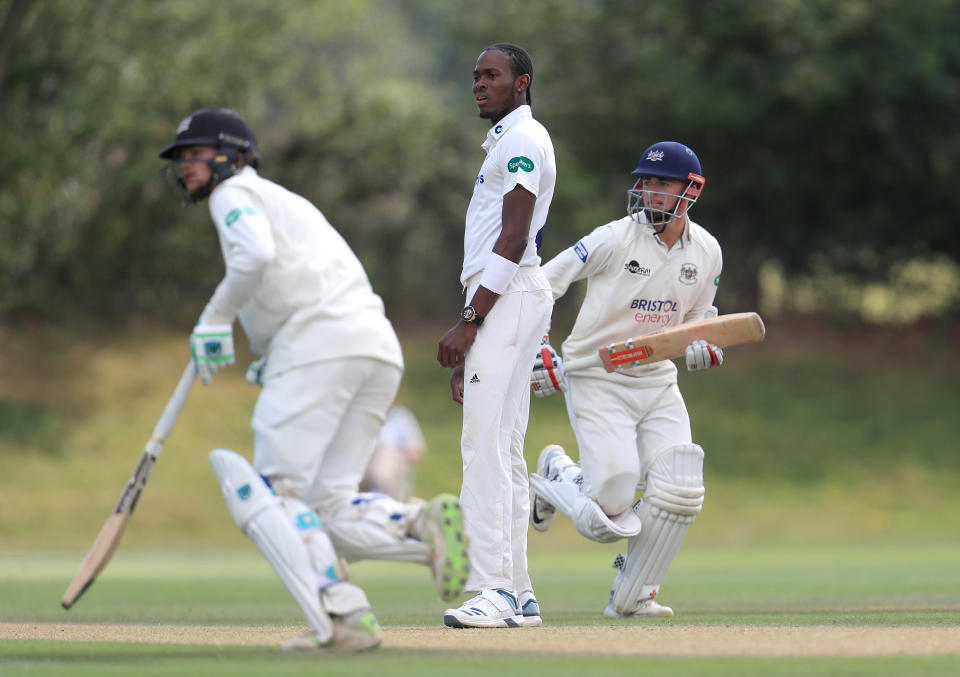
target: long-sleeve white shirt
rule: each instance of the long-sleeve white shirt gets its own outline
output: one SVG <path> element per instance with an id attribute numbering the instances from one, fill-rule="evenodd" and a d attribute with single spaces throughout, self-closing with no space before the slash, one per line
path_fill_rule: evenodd
<path id="1" fill-rule="evenodd" d="M 213 189 L 209 201 L 210 213 L 216 227 L 227 272 L 202 314 L 201 321 L 210 324 L 229 324 L 238 318 L 248 336 L 254 353 L 268 356 L 266 376 L 318 361 L 348 357 L 372 357 L 403 368 L 400 344 L 385 313 L 382 299 L 374 293 L 363 267 L 347 243 L 314 205 L 304 198 L 260 176 L 248 166 Z"/>
<path id="2" fill-rule="evenodd" d="M 595 354 L 600 346 L 704 317 L 712 306 L 722 268 L 721 249 L 716 239 L 700 226 L 690 220 L 679 242 L 668 251 L 649 226 L 638 224 L 627 215 L 621 219 L 599 227 L 545 264 L 543 270 L 551 285 L 555 299 L 561 297 L 575 280 L 587 279 L 586 293 L 572 331 L 561 346 L 565 361 Z M 593 368 L 583 374 L 638 386 L 664 385 L 676 382 L 676 368 L 672 361 L 665 360 L 629 369 L 622 373 L 607 373 L 600 368 Z"/>

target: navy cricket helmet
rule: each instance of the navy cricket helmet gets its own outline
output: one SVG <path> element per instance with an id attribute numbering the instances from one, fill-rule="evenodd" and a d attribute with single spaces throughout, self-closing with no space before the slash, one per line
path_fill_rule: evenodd
<path id="1" fill-rule="evenodd" d="M 628 214 L 637 222 L 650 224 L 654 226 L 667 223 L 687 213 L 700 196 L 705 183 L 699 159 L 692 149 L 681 143 L 670 141 L 664 141 L 652 145 L 645 150 L 636 168 L 630 174 L 637 178 L 633 186 L 628 192 Z M 679 193 L 660 193 L 642 188 L 642 177 L 653 177 L 687 182 L 686 187 Z M 679 198 L 669 209 L 658 209 L 651 204 L 650 196 L 654 194 Z M 656 232 L 662 232 L 662 228 Z"/>

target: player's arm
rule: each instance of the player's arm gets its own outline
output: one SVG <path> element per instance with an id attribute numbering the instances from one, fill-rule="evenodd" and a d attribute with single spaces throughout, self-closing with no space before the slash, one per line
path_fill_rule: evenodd
<path id="1" fill-rule="evenodd" d="M 685 322 L 716 316 L 718 312 L 717 308 L 713 305 L 719 283 L 722 266 L 722 258 L 718 250 L 715 265 L 708 269 L 708 276 L 701 286 L 701 291 L 691 309 L 684 317 Z M 689 345 L 685 352 L 685 361 L 688 371 L 700 371 L 719 366 L 723 363 L 724 357 L 722 348 L 704 340 L 698 340 Z"/>
<path id="2" fill-rule="evenodd" d="M 480 285 L 469 302 L 480 317 L 486 317 L 509 284 L 516 271 L 528 241 L 530 224 L 532 220 L 536 196 L 519 184 L 504 196 L 502 212 L 502 227 L 481 278 Z M 467 351 L 476 339 L 479 324 L 460 320 L 440 341 L 438 348 L 438 360 L 445 368 L 453 368 L 462 362 Z"/>
<path id="3" fill-rule="evenodd" d="M 551 286 L 553 296 L 555 300 L 563 296 L 573 282 L 587 278 L 605 269 L 614 253 L 619 253 L 621 249 L 610 224 L 598 227 L 571 246 L 556 255 L 542 267 L 544 274 Z"/>
<path id="4" fill-rule="evenodd" d="M 241 308 L 254 294 L 259 286 L 267 266 L 277 253 L 269 222 L 256 206 L 247 190 L 238 187 L 222 186 L 210 198 L 210 210 L 223 248 L 226 273 L 201 316 L 201 322 L 212 324 L 231 324 Z"/>
<path id="5" fill-rule="evenodd" d="M 537 197 L 521 185 L 517 186 L 505 195 L 502 212 L 502 230 L 493 247 L 493 254 L 513 264 L 514 273 L 527 246 L 530 225 Z M 470 302 L 480 316 L 485 317 L 490 311 L 505 289 L 512 277 L 505 273 L 497 279 L 487 274 L 482 276 L 480 285 Z M 485 273 L 493 266 L 497 265 L 495 257 L 490 257 Z M 504 266 L 505 271 L 510 269 Z"/>
<path id="6" fill-rule="evenodd" d="M 209 385 L 215 372 L 234 363 L 232 324 L 240 309 L 253 295 L 259 286 L 267 266 L 276 253 L 269 222 L 256 207 L 249 192 L 239 187 L 222 186 L 210 198 L 210 212 L 216 226 L 223 250 L 226 273 L 201 315 L 190 337 L 191 352 L 200 378 L 205 385 Z"/>

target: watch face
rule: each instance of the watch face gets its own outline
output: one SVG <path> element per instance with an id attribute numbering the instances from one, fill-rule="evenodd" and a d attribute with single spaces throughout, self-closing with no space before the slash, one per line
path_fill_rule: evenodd
<path id="1" fill-rule="evenodd" d="M 465 322 L 469 322 L 473 321 L 476 315 L 475 310 L 471 306 L 467 306 L 462 310 L 461 317 Z"/>

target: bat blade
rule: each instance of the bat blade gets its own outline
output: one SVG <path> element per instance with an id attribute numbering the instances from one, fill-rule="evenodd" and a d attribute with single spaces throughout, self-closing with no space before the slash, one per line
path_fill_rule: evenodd
<path id="1" fill-rule="evenodd" d="M 114 509 L 108 517 L 72 581 L 61 599 L 61 606 L 65 609 L 71 608 L 75 603 L 92 584 L 111 559 L 124 535 L 128 523 L 155 461 L 155 457 L 148 452 L 144 452 Z"/>
<path id="2" fill-rule="evenodd" d="M 721 347 L 726 347 L 744 343 L 762 341 L 765 335 L 765 326 L 759 315 L 754 312 L 721 315 L 686 323 L 648 334 L 642 335 L 600 347 L 595 355 L 564 362 L 565 371 L 573 372 L 592 367 L 601 366 L 608 372 L 620 371 L 627 368 L 683 356 L 687 346 L 695 340 L 703 339 Z"/>
<path id="3" fill-rule="evenodd" d="M 606 371 L 611 372 L 652 362 L 684 356 L 686 347 L 696 340 L 702 339 L 721 347 L 725 347 L 764 340 L 765 327 L 758 313 L 750 312 L 724 315 L 699 320 L 601 347 L 598 352 L 601 361 Z"/>
<path id="4" fill-rule="evenodd" d="M 107 519 L 75 576 L 61 599 L 61 605 L 68 610 L 92 584 L 112 557 L 119 544 L 153 467 L 193 386 L 196 376 L 196 369 L 192 359 L 187 365 L 156 426 L 139 461 L 125 487 L 115 507 Z"/>

